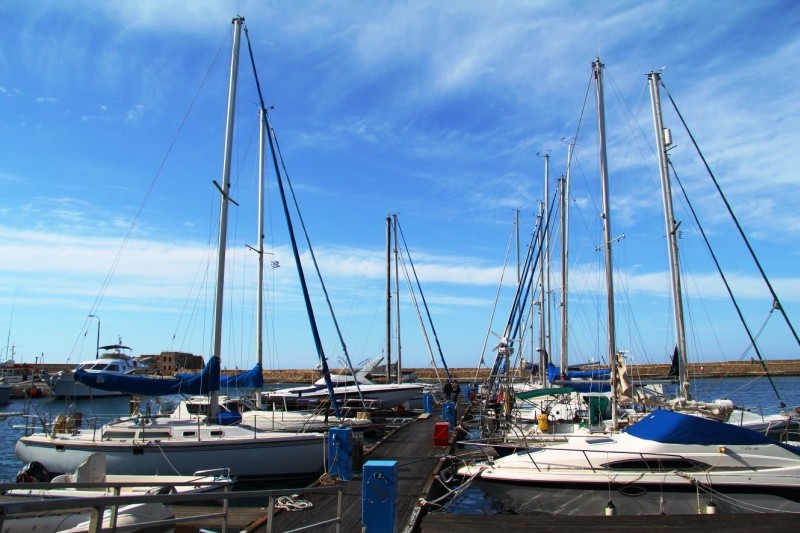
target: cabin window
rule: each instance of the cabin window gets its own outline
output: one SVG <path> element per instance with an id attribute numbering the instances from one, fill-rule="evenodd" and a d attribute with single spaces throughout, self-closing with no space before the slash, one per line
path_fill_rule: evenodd
<path id="1" fill-rule="evenodd" d="M 190 403 L 186 402 L 185 407 L 189 414 L 196 415 L 206 415 L 208 411 L 208 404 L 200 403 Z"/>
<path id="2" fill-rule="evenodd" d="M 182 434 L 183 437 L 194 437 L 196 436 L 196 432 L 194 431 L 184 431 Z"/>
<path id="3" fill-rule="evenodd" d="M 108 371 L 119 372 L 120 370 L 120 366 L 117 364 L 109 364 L 106 370 Z"/>
<path id="4" fill-rule="evenodd" d="M 210 433 L 210 435 L 216 437 L 220 437 L 224 435 L 224 432 L 220 430 L 212 430 Z"/>
<path id="5" fill-rule="evenodd" d="M 672 458 L 643 458 L 639 458 L 613 462 L 603 465 L 605 469 L 616 471 L 640 471 L 644 470 L 652 472 L 691 471 L 703 471 L 708 469 L 710 466 L 700 462 L 678 457 Z"/>
<path id="6" fill-rule="evenodd" d="M 136 431 L 107 431 L 103 434 L 103 438 L 108 440 L 115 439 L 134 439 L 136 435 Z"/>
<path id="7" fill-rule="evenodd" d="M 143 431 L 138 435 L 142 440 L 147 439 L 153 440 L 160 439 L 168 439 L 171 435 L 169 431 Z"/>

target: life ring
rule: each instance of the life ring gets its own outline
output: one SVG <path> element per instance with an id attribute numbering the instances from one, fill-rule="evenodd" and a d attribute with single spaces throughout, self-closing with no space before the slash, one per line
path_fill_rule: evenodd
<path id="1" fill-rule="evenodd" d="M 27 390 L 27 394 L 29 398 L 37 398 L 41 396 L 41 391 L 38 387 L 32 386 Z"/>

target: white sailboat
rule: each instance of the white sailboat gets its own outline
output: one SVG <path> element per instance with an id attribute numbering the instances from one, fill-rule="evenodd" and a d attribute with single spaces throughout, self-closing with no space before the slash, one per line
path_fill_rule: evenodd
<path id="1" fill-rule="evenodd" d="M 108 474 L 190 474 L 198 470 L 227 467 L 233 476 L 258 478 L 307 476 L 322 472 L 324 463 L 324 435 L 320 433 L 293 434 L 265 431 L 239 425 L 226 425 L 225 417 L 218 417 L 219 389 L 219 365 L 222 342 L 222 320 L 225 258 L 233 128 L 237 79 L 240 35 L 244 19 L 236 16 L 233 20 L 234 28 L 227 110 L 226 137 L 222 178 L 213 354 L 207 366 L 217 369 L 217 374 L 210 373 L 210 398 L 207 416 L 202 420 L 198 418 L 176 419 L 161 417 L 135 417 L 115 421 L 98 428 L 34 433 L 20 438 L 15 447 L 16 457 L 26 463 L 37 460 L 53 473 L 72 472 L 93 453 L 105 452 Z"/>

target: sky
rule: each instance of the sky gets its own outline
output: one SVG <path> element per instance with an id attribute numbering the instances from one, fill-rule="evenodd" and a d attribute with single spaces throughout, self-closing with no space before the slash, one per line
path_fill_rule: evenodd
<path id="1" fill-rule="evenodd" d="M 257 246 L 258 162 L 258 99 L 247 41 L 290 182 L 352 364 L 386 353 L 386 216 L 396 214 L 422 293 L 415 297 L 423 317 L 430 313 L 429 350 L 407 282 L 399 283 L 401 354 L 406 367 L 440 366 L 436 339 L 450 367 L 473 367 L 494 357 L 493 350 L 509 316 L 516 282 L 517 234 L 523 255 L 535 229 L 541 202 L 553 199 L 572 142 L 568 283 L 569 362 L 606 359 L 607 324 L 597 120 L 592 61 L 603 62 L 617 348 L 635 363 L 668 363 L 675 341 L 663 213 L 647 74 L 658 70 L 790 321 L 800 319 L 800 199 L 797 170 L 800 165 L 800 5 L 792 1 L 549 1 L 505 2 L 351 1 L 323 2 L 142 0 L 135 2 L 12 0 L 0 3 L 0 148 L 0 325 L 2 357 L 20 362 L 75 363 L 94 357 L 97 346 L 121 341 L 139 355 L 180 350 L 208 356 L 212 350 L 213 308 L 221 174 L 233 16 L 244 16 L 234 131 L 229 225 L 221 356 L 224 368 L 250 368 L 257 360 L 255 316 L 257 255 L 246 246 Z M 663 120 L 674 136 L 669 158 L 686 193 L 673 181 L 690 361 L 799 358 L 798 344 L 768 289 L 663 87 Z M 313 368 L 319 361 L 301 291 L 270 158 L 266 183 L 264 368 Z M 293 221 L 325 354 L 331 367 L 343 367 L 342 349 L 296 213 Z M 535 296 L 534 312 L 550 310 L 549 351 L 557 361 L 561 351 L 561 223 L 552 222 L 549 297 Z M 687 208 L 694 209 L 759 349 L 755 352 Z M 517 353 L 527 358 L 538 342 L 538 317 L 517 341 Z"/>

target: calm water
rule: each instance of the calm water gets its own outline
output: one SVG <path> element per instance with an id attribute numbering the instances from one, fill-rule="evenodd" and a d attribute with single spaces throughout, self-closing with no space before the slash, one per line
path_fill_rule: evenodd
<path id="1" fill-rule="evenodd" d="M 707 379 L 697 378 L 691 383 L 695 399 L 712 401 L 718 398 L 732 399 L 736 405 L 767 414 L 780 412 L 775 392 L 766 378 L 753 379 L 749 378 Z M 0 422 L 0 480 L 13 481 L 23 464 L 14 457 L 13 449 L 17 439 L 24 434 L 25 418 L 8 416 Z M 108 421 L 118 416 L 128 415 L 128 397 L 74 401 L 75 408 L 83 412 L 85 420 L 95 415 L 99 421 Z M 27 412 L 50 420 L 71 406 L 63 400 L 34 399 L 30 400 L 14 400 L 1 408 L 0 415 L 17 412 Z M 502 505 L 486 497 L 476 488 L 470 488 L 448 508 L 449 512 L 464 514 L 496 514 L 504 511 Z M 781 377 L 772 379 L 788 410 L 800 405 L 800 377 Z"/>

